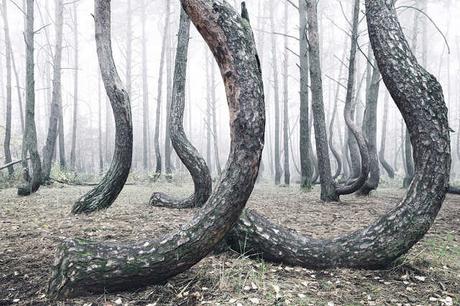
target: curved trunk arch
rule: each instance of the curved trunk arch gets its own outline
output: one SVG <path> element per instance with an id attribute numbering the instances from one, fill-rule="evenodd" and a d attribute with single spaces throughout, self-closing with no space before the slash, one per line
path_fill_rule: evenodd
<path id="1" fill-rule="evenodd" d="M 183 7 L 210 48 L 219 65 L 225 86 L 230 114 L 231 146 L 228 162 L 220 180 L 211 196 L 201 210 L 197 212 L 190 222 L 174 233 L 152 240 L 134 243 L 128 245 L 102 244 L 80 240 L 68 240 L 60 247 L 49 285 L 48 293 L 51 297 L 62 298 L 82 294 L 124 290 L 144 287 L 150 284 L 162 284 L 169 278 L 188 269 L 213 250 L 214 246 L 223 239 L 239 217 L 253 189 L 257 176 L 264 142 L 265 118 L 263 84 L 252 32 L 248 22 L 239 17 L 235 11 L 225 2 L 218 2 L 207 0 L 181 0 Z M 110 0 L 95 0 L 95 16 L 98 44 L 110 45 Z"/>

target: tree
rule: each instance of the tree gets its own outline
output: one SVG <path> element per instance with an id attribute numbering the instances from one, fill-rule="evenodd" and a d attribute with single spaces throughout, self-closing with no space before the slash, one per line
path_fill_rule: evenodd
<path id="1" fill-rule="evenodd" d="M 74 103 L 73 108 L 73 115 L 72 136 L 71 143 L 70 162 L 70 166 L 72 170 L 76 170 L 76 151 L 77 135 L 78 113 L 79 87 L 79 54 L 78 31 L 78 21 L 77 6 L 77 2 L 74 2 L 73 6 L 74 18 L 73 31 L 74 37 L 74 88 L 73 99 Z"/>
<path id="2" fill-rule="evenodd" d="M 189 171 L 194 182 L 195 193 L 186 199 L 179 200 L 165 194 L 156 192 L 152 196 L 150 200 L 150 205 L 173 208 L 187 208 L 200 207 L 204 205 L 210 196 L 212 189 L 212 178 L 208 167 L 205 161 L 186 137 L 183 125 L 183 118 L 185 106 L 185 89 L 188 51 L 190 35 L 190 20 L 183 8 L 181 11 L 175 62 L 175 66 L 171 107 L 169 111 L 169 127 L 172 144 L 179 157 Z"/>
<path id="3" fill-rule="evenodd" d="M 11 136 L 12 114 L 12 83 L 11 85 L 12 73 L 11 65 L 12 59 L 12 53 L 11 44 L 9 36 L 8 18 L 6 0 L 2 0 L 2 12 L 4 27 L 5 46 L 6 68 L 6 112 L 4 146 L 5 164 L 8 164 L 12 162 L 11 152 L 10 147 Z M 8 167 L 8 172 L 10 176 L 14 174 L 14 169 L 12 165 Z"/>
<path id="4" fill-rule="evenodd" d="M 391 166 L 385 159 L 386 140 L 387 128 L 388 121 L 389 101 L 389 95 L 388 91 L 385 91 L 384 104 L 384 111 L 382 123 L 382 131 L 380 148 L 379 155 L 379 160 L 385 170 L 390 178 L 394 178 L 395 172 L 394 174 L 394 170 Z"/>
<path id="5" fill-rule="evenodd" d="M 48 132 L 45 146 L 43 150 L 43 167 L 42 171 L 43 181 L 47 181 L 50 179 L 50 175 L 53 157 L 55 153 L 56 143 L 58 132 L 58 124 L 62 122 L 61 115 L 62 112 L 61 107 L 61 73 L 62 51 L 63 27 L 63 20 L 64 4 L 62 0 L 55 0 L 55 36 L 56 38 L 53 65 L 53 85 L 52 94 L 51 109 L 48 128 Z"/>
<path id="6" fill-rule="evenodd" d="M 309 90 L 308 86 L 309 80 L 309 67 L 308 50 L 306 0 L 299 0 L 299 37 L 300 77 L 300 102 L 299 119 L 300 139 L 300 143 L 299 147 L 300 153 L 301 181 L 301 188 L 308 190 L 310 190 L 312 186 L 313 168 L 311 161 L 312 150 L 310 125 L 309 120 L 309 100 L 308 96 Z"/>
<path id="7" fill-rule="evenodd" d="M 141 15 L 142 25 L 142 67 L 143 105 L 143 167 L 144 171 L 148 171 L 149 167 L 149 117 L 149 103 L 148 80 L 147 69 L 148 65 L 147 60 L 147 46 L 146 23 L 146 12 L 145 1 L 143 0 L 141 3 L 142 11 Z"/>
<path id="8" fill-rule="evenodd" d="M 41 162 L 37 147 L 37 137 L 35 121 L 35 87 L 34 64 L 34 0 L 26 0 L 26 24 L 25 33 L 26 55 L 26 107 L 25 130 L 23 138 L 23 157 L 24 175 L 23 173 L 24 182 L 18 188 L 18 195 L 22 196 L 26 196 L 37 191 L 41 184 L 42 175 Z M 32 174 L 30 175 L 26 158 L 28 152 L 29 154 L 32 165 Z"/>
<path id="9" fill-rule="evenodd" d="M 152 284 L 162 284 L 169 278 L 188 269 L 208 254 L 230 229 L 239 217 L 253 189 L 256 180 L 263 147 L 265 118 L 264 105 L 263 84 L 255 49 L 255 45 L 250 25 L 236 14 L 234 10 L 225 2 L 213 2 L 209 0 L 183 0 L 182 5 L 200 33 L 206 41 L 218 63 L 225 85 L 231 120 L 230 125 L 232 135 L 231 152 L 220 182 L 205 205 L 195 216 L 192 221 L 176 232 L 157 239 L 128 245 L 102 244 L 79 240 L 69 240 L 62 245 L 55 263 L 48 289 L 49 296 L 56 298 L 64 298 L 81 294 L 110 292 L 143 287 Z M 106 52 L 98 58 L 102 61 L 107 60 L 111 62 L 110 43 L 110 0 L 95 0 L 95 16 L 98 50 L 103 46 Z M 101 69 L 105 75 L 107 70 Z"/>
<path id="10" fill-rule="evenodd" d="M 169 127 L 170 125 L 169 118 L 170 120 L 170 113 L 172 98 L 172 83 L 173 79 L 172 72 L 172 38 L 171 33 L 169 30 L 166 42 L 167 43 L 166 48 L 166 120 L 165 127 L 164 150 L 165 154 L 164 155 L 165 177 L 168 182 L 172 182 L 172 159 L 171 161 L 172 153 L 170 131 Z M 168 27 L 170 26 L 168 23 Z"/>
<path id="11" fill-rule="evenodd" d="M 110 28 L 110 1 L 96 1 L 96 35 L 97 52 L 102 79 L 111 104 L 115 121 L 115 149 L 110 168 L 97 186 L 82 197 L 75 203 L 72 209 L 72 213 L 76 214 L 85 213 L 90 213 L 110 207 L 117 197 L 123 188 L 128 177 L 132 161 L 133 139 L 133 133 L 131 108 L 129 96 L 118 74 L 112 55 Z"/>
<path id="12" fill-rule="evenodd" d="M 436 78 L 419 65 L 406 40 L 396 15 L 394 3 L 383 0 L 366 0 L 366 14 L 370 39 L 376 60 L 384 82 L 407 123 L 414 149 L 414 156 L 416 164 L 416 173 L 410 189 L 400 204 L 362 230 L 335 239 L 321 240 L 304 237 L 294 231 L 272 223 L 262 216 L 252 211 L 245 211 L 231 233 L 229 241 L 235 249 L 240 250 L 243 246 L 245 254 L 258 254 L 267 260 L 312 268 L 350 267 L 371 269 L 385 267 L 404 254 L 425 235 L 433 223 L 443 203 L 448 186 L 451 162 L 449 129 L 446 104 L 444 100 L 442 89 Z"/>
<path id="13" fill-rule="evenodd" d="M 283 81 L 283 136 L 284 158 L 284 184 L 289 186 L 290 182 L 289 142 L 289 100 L 288 77 L 289 54 L 288 37 L 288 29 L 287 25 L 289 18 L 288 3 L 289 2 L 285 1 L 284 14 L 284 33 L 285 31 L 284 40 L 284 46 Z"/>
<path id="14" fill-rule="evenodd" d="M 369 63 L 368 69 L 372 70 L 366 94 L 366 105 L 363 122 L 363 133 L 367 140 L 367 145 L 369 150 L 370 172 L 366 182 L 357 193 L 361 195 L 369 195 L 370 192 L 378 187 L 380 179 L 380 171 L 377 150 L 377 106 L 379 94 L 380 78 L 380 73 L 374 60 L 373 64 Z"/>

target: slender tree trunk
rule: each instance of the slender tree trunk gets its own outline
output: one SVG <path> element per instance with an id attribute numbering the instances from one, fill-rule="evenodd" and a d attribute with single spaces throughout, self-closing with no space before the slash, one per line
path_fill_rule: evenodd
<path id="1" fill-rule="evenodd" d="M 309 47 L 310 73 L 311 81 L 312 103 L 312 107 L 314 118 L 314 122 L 316 145 L 317 156 L 320 166 L 318 167 L 321 185 L 321 200 L 328 202 L 339 200 L 331 173 L 331 168 L 329 156 L 326 128 L 323 97 L 322 81 L 320 57 L 318 28 L 317 9 L 317 2 L 312 0 L 307 0 L 308 37 L 309 41 Z"/>
<path id="2" fill-rule="evenodd" d="M 393 179 L 395 175 L 394 170 L 389 163 L 385 160 L 386 138 L 388 121 L 389 103 L 389 92 L 385 91 L 384 103 L 384 107 L 382 125 L 382 131 L 380 148 L 379 155 L 379 160 L 382 166 L 385 170 L 387 173 L 389 177 Z"/>
<path id="3" fill-rule="evenodd" d="M 61 72 L 62 50 L 63 26 L 63 22 L 64 4 L 62 0 L 55 0 L 55 48 L 53 64 L 53 85 L 51 103 L 51 107 L 48 130 L 48 133 L 45 146 L 43 152 L 43 161 L 42 178 L 44 182 L 49 181 L 53 158 L 56 148 L 56 142 L 58 134 L 58 125 L 60 121 L 61 109 Z"/>
<path id="4" fill-rule="evenodd" d="M 164 147 L 165 153 L 164 160 L 165 158 L 165 177 L 168 182 L 172 183 L 172 159 L 171 161 L 172 154 L 170 132 L 169 128 L 170 124 L 169 120 L 172 100 L 172 81 L 173 77 L 172 70 L 172 38 L 171 33 L 172 32 L 168 31 L 167 45 L 166 50 L 166 97 L 167 101 L 166 106 L 166 113 L 165 136 L 165 143 Z M 168 28 L 170 26 L 168 23 Z"/>
<path id="5" fill-rule="evenodd" d="M 6 100 L 5 129 L 4 146 L 5 164 L 8 164 L 12 162 L 11 151 L 10 147 L 11 137 L 12 115 L 12 69 L 11 64 L 12 56 L 11 41 L 10 43 L 9 33 L 7 7 L 6 0 L 2 0 L 2 11 L 4 27 L 5 48 L 6 72 Z M 13 166 L 8 167 L 8 172 L 11 177 L 14 173 L 14 169 Z"/>
<path id="6" fill-rule="evenodd" d="M 368 195 L 373 190 L 377 189 L 380 181 L 380 170 L 377 149 L 377 107 L 379 95 L 380 79 L 381 76 L 376 63 L 374 60 L 372 69 L 372 75 L 367 89 L 366 98 L 366 105 L 363 122 L 363 133 L 367 140 L 367 145 L 369 150 L 370 172 L 368 179 L 358 192 L 361 195 Z"/>
<path id="7" fill-rule="evenodd" d="M 23 156 L 27 156 L 29 152 L 32 165 L 32 175 L 30 175 L 28 168 L 27 161 L 24 159 L 23 165 L 25 166 L 23 176 L 25 180 L 24 184 L 18 187 L 18 195 L 22 196 L 26 196 L 37 191 L 40 187 L 42 175 L 41 172 L 41 162 L 37 147 L 37 137 L 35 121 L 35 88 L 34 65 L 34 0 L 26 0 L 26 24 L 25 33 L 26 55 L 26 118 L 25 123 L 26 123 L 23 141 Z"/>
<path id="8" fill-rule="evenodd" d="M 24 134 L 24 128 L 25 130 L 23 103 L 23 99 L 21 90 L 20 81 L 16 66 L 14 53 L 11 54 L 12 65 L 13 71 L 15 76 L 17 93 L 19 110 L 20 114 L 19 114 L 21 125 L 21 130 L 23 136 Z M 11 41 L 10 44 L 11 46 Z"/>
<path id="9" fill-rule="evenodd" d="M 126 89 L 129 95 L 130 93 L 131 95 L 132 87 L 132 45 L 133 37 L 132 39 L 133 34 L 132 25 L 132 2 L 131 0 L 127 0 L 127 11 L 126 18 L 127 16 L 126 35 L 126 77 Z"/>
<path id="10" fill-rule="evenodd" d="M 222 179 L 203 209 L 198 212 L 190 223 L 183 226 L 177 231 L 156 239 L 126 245 L 102 244 L 79 240 L 68 240 L 61 247 L 53 268 L 53 273 L 48 289 L 50 296 L 56 298 L 65 298 L 82 294 L 110 292 L 144 287 L 153 284 L 162 284 L 171 277 L 187 270 L 214 249 L 216 244 L 220 242 L 238 219 L 253 189 L 257 176 L 263 146 L 265 117 L 264 106 L 263 83 L 257 60 L 252 32 L 249 24 L 237 16 L 233 9 L 225 2 L 212 2 L 208 0 L 185 0 L 181 3 L 211 49 L 219 65 L 226 89 L 231 119 L 230 129 L 233 136 L 229 160 L 223 173 Z M 95 18 L 97 32 L 105 34 L 101 37 L 108 45 L 110 41 L 110 0 L 96 0 Z"/>
<path id="11" fill-rule="evenodd" d="M 300 120 L 299 118 L 300 138 L 299 146 L 300 154 L 301 176 L 301 188 L 303 189 L 310 190 L 312 186 L 313 166 L 311 162 L 312 149 L 311 138 L 311 133 L 309 119 L 309 89 L 308 85 L 309 81 L 309 68 L 308 49 L 307 26 L 307 9 L 305 0 L 299 0 L 299 45 L 300 67 Z"/>
<path id="12" fill-rule="evenodd" d="M 98 78 L 98 139 L 99 159 L 99 174 L 102 175 L 104 171 L 103 149 L 102 132 L 102 97 L 101 82 L 101 78 L 99 73 Z"/>
<path id="13" fill-rule="evenodd" d="M 76 149 L 77 135 L 78 113 L 79 85 L 79 54 L 78 31 L 78 24 L 77 3 L 73 3 L 74 19 L 74 24 L 73 26 L 74 36 L 74 86 L 73 103 L 74 101 L 73 110 L 73 115 L 72 138 L 71 143 L 70 162 L 70 166 L 72 170 L 76 170 Z"/>
<path id="14" fill-rule="evenodd" d="M 215 65 L 211 64 L 211 85 L 212 83 L 211 92 L 211 103 L 212 121 L 212 125 L 214 145 L 214 156 L 217 173 L 219 177 L 220 177 L 222 173 L 221 162 L 220 164 L 219 146 L 218 137 L 217 120 L 216 103 L 217 105 L 216 90 L 216 86 L 215 69 Z"/>
<path id="15" fill-rule="evenodd" d="M 289 55 L 288 46 L 288 27 L 289 13 L 288 8 L 289 4 L 286 0 L 284 6 L 284 30 L 285 34 L 284 39 L 284 55 L 283 78 L 283 108 L 284 112 L 283 125 L 283 136 L 284 158 L 284 184 L 288 186 L 290 185 L 290 175 L 289 136 L 289 99 L 288 76 Z"/>
<path id="16" fill-rule="evenodd" d="M 255 212 L 244 211 L 236 226 L 231 233 L 229 241 L 235 250 L 243 249 L 246 255 L 255 253 L 268 260 L 291 265 L 298 265 L 309 268 L 327 268 L 344 267 L 374 269 L 385 267 L 404 254 L 425 235 L 433 223 L 444 201 L 448 185 L 451 159 L 449 147 L 450 143 L 446 104 L 444 100 L 441 86 L 434 77 L 418 64 L 408 45 L 396 15 L 394 5 L 385 0 L 366 0 L 366 13 L 370 38 L 376 59 L 384 81 L 397 105 L 408 124 L 415 150 L 416 174 L 410 189 L 400 204 L 364 229 L 334 239 L 320 240 L 303 236 L 296 232 L 272 223 Z"/>
<path id="17" fill-rule="evenodd" d="M 178 35 L 178 42 L 176 51 L 172 101 L 171 106 L 169 122 L 169 127 L 173 147 L 181 160 L 189 171 L 194 182 L 194 186 L 195 190 L 194 194 L 185 199 L 176 199 L 166 194 L 155 192 L 150 199 L 150 205 L 173 208 L 187 208 L 200 207 L 204 205 L 210 196 L 212 189 L 212 180 L 210 171 L 205 161 L 187 138 L 183 126 L 183 118 L 185 106 L 185 91 L 188 49 L 189 45 L 190 20 L 185 11 L 181 9 L 180 21 Z"/>
<path id="18" fill-rule="evenodd" d="M 161 53 L 160 60 L 160 66 L 158 78 L 157 99 L 156 112 L 155 125 L 154 140 L 156 163 L 155 180 L 159 179 L 161 175 L 162 171 L 162 162 L 159 136 L 160 132 L 161 108 L 163 96 L 163 74 L 165 62 L 165 56 L 167 48 L 170 14 L 170 1 L 166 1 L 166 9 L 165 22 L 163 30 L 163 37 Z"/>
<path id="19" fill-rule="evenodd" d="M 78 200 L 74 205 L 71 212 L 75 214 L 85 213 L 89 213 L 108 208 L 116 199 L 126 183 L 132 163 L 133 135 L 131 107 L 129 96 L 118 74 L 112 54 L 110 26 L 111 22 L 110 15 L 110 0 L 98 0 L 95 4 L 96 9 L 95 24 L 96 24 L 95 33 L 98 59 L 103 82 L 112 107 L 115 124 L 115 146 L 113 158 L 109 169 L 98 185 Z"/>
<path id="20" fill-rule="evenodd" d="M 282 170 L 280 162 L 280 106 L 279 83 L 278 63 L 277 46 L 276 37 L 274 33 L 276 32 L 275 26 L 274 11 L 274 1 L 270 1 L 270 19 L 272 43 L 272 63 L 273 69 L 274 103 L 275 126 L 274 145 L 274 152 L 275 174 L 275 184 L 279 186 L 281 179 Z"/>
<path id="21" fill-rule="evenodd" d="M 146 23 L 146 17 L 145 0 L 142 0 L 141 4 L 142 10 L 141 16 L 142 24 L 142 61 L 143 65 L 142 70 L 143 97 L 143 170 L 148 172 L 149 166 L 149 129 L 150 131 L 148 118 L 149 114 L 149 94 L 148 90 L 147 61 L 147 46 Z"/>
<path id="22" fill-rule="evenodd" d="M 59 106 L 59 125 L 58 130 L 59 150 L 59 159 L 61 171 L 62 170 L 66 168 L 66 159 L 64 135 L 64 117 L 63 112 L 62 97 L 61 95 L 61 99 L 59 101 L 60 105 Z"/>
<path id="23" fill-rule="evenodd" d="M 208 86 L 207 90 L 206 101 L 206 117 L 205 122 L 206 138 L 206 163 L 212 173 L 212 140 L 211 138 L 213 133 L 211 123 L 212 118 L 211 109 L 211 85 L 212 87 L 210 76 L 210 68 L 209 61 L 207 58 L 207 52 L 205 52 L 206 62 L 206 78 Z"/>

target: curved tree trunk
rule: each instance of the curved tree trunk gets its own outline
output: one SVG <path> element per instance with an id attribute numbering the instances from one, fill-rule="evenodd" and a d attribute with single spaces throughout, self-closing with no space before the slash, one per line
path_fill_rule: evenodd
<path id="1" fill-rule="evenodd" d="M 263 84 L 257 58 L 253 36 L 249 23 L 238 16 L 234 10 L 225 2 L 221 3 L 208 0 L 182 0 L 182 5 L 209 46 L 218 62 L 225 85 L 230 114 L 231 148 L 228 162 L 218 185 L 205 205 L 187 225 L 182 226 L 180 230 L 157 239 L 124 245 L 101 244 L 80 240 L 69 240 L 60 247 L 53 271 L 48 291 L 51 297 L 62 298 L 83 294 L 109 292 L 144 287 L 151 284 L 163 284 L 167 279 L 188 269 L 209 253 L 231 228 L 239 217 L 253 189 L 257 176 L 263 147 L 265 118 Z M 110 46 L 110 0 L 96 0 L 95 5 L 95 19 L 99 45 Z M 109 59 L 112 54 L 106 53 Z"/>
<path id="2" fill-rule="evenodd" d="M 389 103 L 389 95 L 388 91 L 385 92 L 384 105 L 384 111 L 382 125 L 382 129 L 381 142 L 379 154 L 379 160 L 382 166 L 385 170 L 387 173 L 389 177 L 393 179 L 395 175 L 395 171 L 394 170 L 389 163 L 385 160 L 386 138 L 388 121 Z"/>
<path id="3" fill-rule="evenodd" d="M 61 0 L 57 0 L 55 3 L 55 24 L 56 39 L 53 66 L 53 81 L 52 98 L 50 116 L 49 120 L 48 133 L 45 146 L 43 150 L 43 162 L 42 177 L 44 182 L 49 181 L 53 158 L 56 148 L 56 142 L 58 134 L 58 125 L 60 121 L 61 109 L 61 69 L 62 47 L 64 2 Z"/>
<path id="4" fill-rule="evenodd" d="M 372 75 L 370 79 L 370 83 L 367 89 L 366 100 L 366 107 L 363 122 L 363 132 L 367 140 L 367 144 L 369 151 L 370 171 L 369 176 L 364 184 L 357 193 L 360 195 L 368 195 L 373 190 L 377 189 L 380 181 L 380 170 L 377 149 L 377 135 L 377 107 L 379 94 L 380 80 L 380 73 L 377 66 L 377 64 L 374 60 L 374 66 L 368 69 L 372 69 Z"/>
<path id="5" fill-rule="evenodd" d="M 165 194 L 156 192 L 152 196 L 150 200 L 150 205 L 163 207 L 178 208 L 186 208 L 201 207 L 208 199 L 212 190 L 212 178 L 208 167 L 205 161 L 187 138 L 183 126 L 183 118 L 185 106 L 185 92 L 187 61 L 187 56 L 189 43 L 190 19 L 182 8 L 181 12 L 179 28 L 173 87 L 173 93 L 171 105 L 171 109 L 169 112 L 169 127 L 172 144 L 179 157 L 191 174 L 194 184 L 194 194 L 185 199 L 179 200 Z"/>
<path id="6" fill-rule="evenodd" d="M 245 254 L 258 254 L 268 260 L 312 268 L 350 267 L 357 268 L 379 268 L 387 266 L 400 256 L 404 254 L 425 235 L 433 223 L 444 201 L 448 185 L 451 161 L 450 150 L 450 138 L 446 107 L 441 86 L 434 77 L 418 64 L 405 38 L 395 12 L 394 7 L 384 0 L 366 0 L 368 31 L 376 59 L 384 81 L 409 128 L 412 142 L 415 149 L 416 173 L 407 194 L 399 205 L 375 221 L 366 228 L 338 238 L 325 240 L 318 240 L 302 236 L 295 232 L 272 223 L 257 213 L 245 211 L 231 234 L 229 241 L 233 247 L 239 250 L 244 247 Z"/>
<path id="7" fill-rule="evenodd" d="M 115 148 L 113 158 L 109 169 L 97 187 L 92 190 L 78 200 L 74 205 L 71 212 L 75 214 L 84 213 L 89 213 L 108 208 L 116 199 L 123 188 L 128 177 L 131 166 L 133 145 L 133 134 L 131 108 L 129 96 L 122 83 L 118 74 L 112 55 L 112 51 L 110 31 L 110 16 L 103 16 L 103 13 L 98 10 L 110 9 L 110 4 L 105 1 L 97 1 L 97 11 L 100 17 L 96 22 L 96 41 L 98 58 L 103 82 L 112 107 L 113 113 L 115 120 Z"/>
<path id="8" fill-rule="evenodd" d="M 41 184 L 42 175 L 41 174 L 41 162 L 37 147 L 37 137 L 35 119 L 35 87 L 34 64 L 34 0 L 27 0 L 26 11 L 26 28 L 25 32 L 26 54 L 26 110 L 25 131 L 23 139 L 23 159 L 24 173 L 23 175 L 25 182 L 18 187 L 18 195 L 22 196 L 26 196 L 37 191 Z M 29 153 L 32 164 L 32 175 L 30 176 L 27 163 L 27 153 Z"/>

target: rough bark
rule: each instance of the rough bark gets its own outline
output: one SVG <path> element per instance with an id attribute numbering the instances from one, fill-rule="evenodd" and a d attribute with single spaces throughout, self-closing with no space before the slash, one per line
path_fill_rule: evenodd
<path id="1" fill-rule="evenodd" d="M 4 33 L 5 43 L 6 77 L 6 103 L 5 126 L 4 148 L 5 164 L 9 164 L 12 161 L 10 145 L 11 139 L 12 113 L 12 69 L 11 65 L 12 57 L 12 53 L 11 44 L 9 36 L 8 20 L 6 0 L 3 0 L 1 10 L 3 18 Z M 8 167 L 8 172 L 10 176 L 14 174 L 14 170 L 13 166 Z"/>
<path id="2" fill-rule="evenodd" d="M 170 1 L 166 1 L 166 7 L 165 22 L 163 30 L 163 36 L 161 53 L 160 58 L 160 66 L 158 78 L 157 98 L 156 111 L 155 123 L 154 140 L 155 153 L 156 163 L 155 174 L 154 181 L 158 180 L 161 175 L 162 171 L 162 161 L 159 136 L 160 132 L 161 108 L 163 96 L 163 74 L 165 62 L 165 58 L 167 46 L 168 33 L 169 29 L 170 11 Z"/>
<path id="3" fill-rule="evenodd" d="M 388 121 L 389 103 L 389 95 L 388 91 L 385 92 L 384 105 L 384 110 L 382 124 L 382 131 L 380 148 L 379 153 L 379 160 L 382 166 L 385 170 L 390 178 L 394 179 L 395 173 L 393 167 L 385 160 L 386 138 Z"/>
<path id="4" fill-rule="evenodd" d="M 55 48 L 53 64 L 53 85 L 51 102 L 51 106 L 47 137 L 45 146 L 43 150 L 43 161 L 42 178 L 44 182 L 49 181 L 53 158 L 56 148 L 56 142 L 58 134 L 58 125 L 60 121 L 61 108 L 61 73 L 62 51 L 63 27 L 63 20 L 64 4 L 62 0 L 55 0 Z"/>
<path id="5" fill-rule="evenodd" d="M 103 82 L 112 107 L 113 113 L 115 120 L 115 149 L 110 168 L 97 186 L 82 197 L 75 203 L 72 209 L 72 213 L 76 214 L 85 213 L 90 213 L 110 207 L 117 197 L 123 188 L 128 177 L 131 166 L 133 145 L 133 134 L 131 108 L 129 96 L 118 74 L 112 55 L 112 50 L 110 28 L 110 12 L 104 12 L 100 10 L 110 9 L 110 1 L 96 1 L 96 12 L 98 15 L 95 21 L 96 27 L 95 37 L 96 41 L 98 59 Z"/>
<path id="6" fill-rule="evenodd" d="M 156 192 L 151 196 L 150 205 L 163 207 L 176 208 L 187 208 L 200 207 L 204 205 L 210 196 L 212 189 L 212 180 L 210 171 L 205 161 L 196 149 L 187 138 L 183 126 L 183 120 L 185 105 L 185 91 L 188 51 L 190 35 L 190 20 L 183 8 L 181 11 L 176 55 L 171 109 L 169 113 L 169 127 L 172 144 L 177 154 L 190 173 L 194 183 L 194 194 L 184 199 L 176 199 L 163 193 Z"/>
<path id="7" fill-rule="evenodd" d="M 309 70 L 308 47 L 306 1 L 304 0 L 299 0 L 299 38 L 300 88 L 300 107 L 299 111 L 300 117 L 299 121 L 300 135 L 299 143 L 301 175 L 301 188 L 303 189 L 310 190 L 312 186 L 312 180 L 314 167 L 311 162 L 312 149 L 311 138 L 311 132 L 309 120 L 309 89 L 308 85 L 309 81 Z"/>
<path id="8" fill-rule="evenodd" d="M 385 267 L 404 254 L 425 235 L 433 223 L 444 201 L 448 185 L 451 161 L 450 150 L 450 139 L 446 105 L 439 82 L 419 64 L 410 49 L 396 15 L 393 4 L 385 0 L 366 0 L 368 31 L 376 59 L 384 81 L 409 128 L 412 142 L 415 149 L 416 173 L 407 194 L 401 203 L 372 223 L 366 228 L 335 239 L 321 240 L 309 238 L 270 222 L 255 212 L 245 211 L 236 226 L 232 231 L 233 237 L 228 241 L 238 250 L 243 246 L 245 254 L 258 254 L 267 260 L 312 268 L 323 268 L 346 267 L 371 269 Z"/>
<path id="9" fill-rule="evenodd" d="M 366 95 L 366 105 L 363 122 L 363 133 L 367 140 L 367 145 L 369 153 L 369 163 L 370 169 L 369 176 L 364 184 L 357 193 L 360 195 L 368 195 L 373 190 L 377 189 L 380 181 L 380 170 L 377 149 L 377 107 L 379 95 L 380 79 L 380 73 L 374 60 L 373 66 L 367 67 L 372 71 Z"/>
<path id="10" fill-rule="evenodd" d="M 328 147 L 328 138 L 326 130 L 323 95 L 320 56 L 317 10 L 317 2 L 312 0 L 307 0 L 307 11 L 308 27 L 307 27 L 309 46 L 309 55 L 312 101 L 312 109 L 314 117 L 314 124 L 316 144 L 317 157 L 319 165 L 318 172 L 320 177 L 321 189 L 321 200 L 329 202 L 332 201 L 338 201 L 339 199 L 334 182 L 332 178 Z"/>
<path id="11" fill-rule="evenodd" d="M 101 244 L 80 240 L 68 240 L 59 249 L 48 291 L 51 297 L 62 298 L 83 294 L 110 292 L 144 287 L 151 284 L 163 284 L 167 279 L 188 269 L 208 254 L 230 229 L 238 219 L 252 191 L 257 177 L 264 139 L 264 128 L 265 120 L 263 86 L 262 78 L 259 70 L 251 27 L 225 2 L 212 2 L 208 0 L 183 0 L 182 5 L 200 33 L 208 44 L 218 62 L 225 85 L 230 113 L 231 149 L 228 162 L 218 185 L 206 204 L 194 217 L 191 222 L 183 226 L 177 231 L 157 239 L 124 245 L 110 244 Z M 110 31 L 110 0 L 97 0 L 95 14 L 97 29 L 103 28 L 104 37 L 108 40 Z"/>
<path id="12" fill-rule="evenodd" d="M 278 61 L 276 36 L 275 33 L 276 32 L 274 14 L 274 2 L 270 0 L 270 22 L 271 32 L 272 56 L 273 76 L 274 98 L 274 114 L 275 118 L 274 137 L 274 154 L 275 176 L 275 184 L 279 185 L 281 181 L 282 170 L 281 166 L 280 147 L 280 105 L 279 82 Z"/>
<path id="13" fill-rule="evenodd" d="M 25 181 L 18 188 L 18 195 L 22 196 L 26 196 L 37 191 L 40 187 L 42 175 L 41 172 L 41 162 L 37 147 L 37 137 L 35 121 L 35 87 L 34 64 L 34 0 L 26 0 L 26 26 L 25 33 L 26 55 L 26 107 L 25 130 L 23 141 L 23 160 L 24 172 L 28 175 L 24 175 Z M 28 152 L 29 154 L 32 165 L 32 175 L 30 175 L 26 158 Z"/>
<path id="14" fill-rule="evenodd" d="M 72 135 L 71 143 L 70 162 L 70 166 L 72 170 L 76 170 L 76 150 L 77 136 L 78 114 L 79 86 L 79 53 L 78 30 L 78 24 L 77 3 L 73 3 L 74 19 L 73 29 L 74 49 L 74 81 L 73 104 L 73 112 Z"/>

